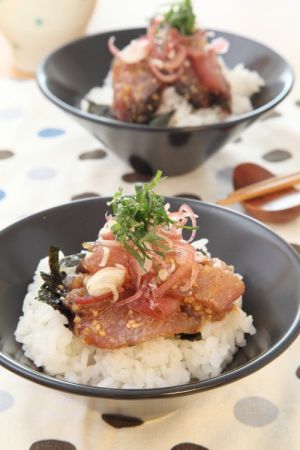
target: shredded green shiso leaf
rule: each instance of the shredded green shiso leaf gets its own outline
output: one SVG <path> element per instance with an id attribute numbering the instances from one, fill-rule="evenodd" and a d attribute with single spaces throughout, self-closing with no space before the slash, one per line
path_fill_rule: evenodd
<path id="1" fill-rule="evenodd" d="M 172 27 L 177 28 L 182 35 L 191 35 L 195 33 L 196 29 L 196 17 L 194 13 L 191 0 L 180 0 L 173 4 L 168 12 L 164 14 L 163 18 L 163 22 L 168 24 Z"/>
<path id="2" fill-rule="evenodd" d="M 146 258 L 151 258 L 147 244 L 154 244 L 160 249 L 156 252 L 162 255 L 162 252 L 168 250 L 164 239 L 156 234 L 156 226 L 161 225 L 168 226 L 174 223 L 169 217 L 164 207 L 164 198 L 152 191 L 156 187 L 162 176 L 162 172 L 158 171 L 151 182 L 143 184 L 136 184 L 134 194 L 128 197 L 124 197 L 122 187 L 115 193 L 113 199 L 108 205 L 111 206 L 116 223 L 110 228 L 115 236 L 117 241 L 121 242 L 125 249 L 137 259 L 141 266 L 143 266 Z"/>
<path id="3" fill-rule="evenodd" d="M 121 187 L 115 194 L 112 201 L 107 204 L 112 207 L 115 223 L 112 225 L 111 230 L 115 236 L 116 240 L 120 242 L 130 254 L 134 256 L 143 268 L 146 258 L 151 259 L 151 256 L 154 252 L 162 256 L 169 250 L 165 239 L 157 234 L 157 227 L 162 226 L 167 228 L 171 225 L 191 230 L 195 228 L 188 226 L 180 226 L 170 219 L 164 206 L 164 198 L 153 191 L 161 179 L 163 172 L 159 170 L 151 182 L 143 184 L 137 184 L 133 195 L 125 198 Z M 156 250 L 150 249 L 147 244 L 151 244 L 155 246 Z"/>

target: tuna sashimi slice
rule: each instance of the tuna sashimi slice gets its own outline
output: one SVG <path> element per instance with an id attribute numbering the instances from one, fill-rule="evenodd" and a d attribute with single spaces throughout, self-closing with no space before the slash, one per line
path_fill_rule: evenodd
<path id="1" fill-rule="evenodd" d="M 126 305 L 120 307 L 112 304 L 107 306 L 106 309 L 102 306 L 99 310 L 86 308 L 77 317 L 74 324 L 74 330 L 75 334 L 81 337 L 85 343 L 102 348 L 113 349 L 137 344 L 154 339 L 160 336 L 168 337 L 180 333 L 196 333 L 199 329 L 199 320 L 194 317 L 189 317 L 185 312 L 176 312 L 172 314 L 166 319 L 159 319 L 130 310 Z"/>
<path id="2" fill-rule="evenodd" d="M 210 50 L 205 52 L 199 52 L 191 53 L 190 56 L 191 62 L 194 69 L 201 84 L 210 92 L 214 94 L 219 97 L 219 101 L 223 103 L 223 108 L 228 110 L 230 113 L 230 103 L 231 95 L 230 86 L 225 77 L 222 71 L 221 66 L 215 53 L 213 50 Z"/>
<path id="3" fill-rule="evenodd" d="M 199 270 L 197 279 L 193 291 L 193 295 L 195 299 L 195 302 L 200 304 L 205 312 L 210 315 L 214 315 L 221 314 L 229 310 L 233 302 L 239 298 L 244 292 L 245 286 L 242 280 L 230 270 L 224 268 L 225 264 L 222 262 L 223 266 L 219 267 L 208 265 L 199 265 Z"/>

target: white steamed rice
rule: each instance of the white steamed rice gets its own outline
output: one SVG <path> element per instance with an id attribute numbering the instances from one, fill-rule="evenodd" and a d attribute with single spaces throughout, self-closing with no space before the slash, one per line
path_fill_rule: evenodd
<path id="1" fill-rule="evenodd" d="M 206 125 L 223 121 L 228 117 L 236 116 L 252 111 L 251 96 L 259 92 L 265 83 L 261 77 L 257 72 L 248 70 L 243 64 L 238 64 L 232 69 L 227 68 L 220 58 L 224 74 L 231 87 L 232 99 L 232 114 L 229 116 L 218 106 L 207 108 L 196 109 L 182 96 L 177 93 L 174 87 L 169 87 L 164 90 L 161 104 L 156 114 L 164 113 L 175 109 L 168 126 L 195 126 Z M 86 111 L 88 110 L 88 100 L 98 104 L 104 104 L 111 105 L 113 98 L 113 91 L 111 77 L 111 73 L 109 73 L 102 87 L 95 87 L 90 90 L 81 102 L 81 108 Z"/>
<path id="2" fill-rule="evenodd" d="M 205 324 L 201 330 L 202 340 L 193 342 L 171 338 L 160 338 L 141 344 L 126 348 L 114 350 L 104 350 L 83 344 L 71 331 L 64 326 L 67 322 L 66 318 L 50 306 L 36 299 L 37 292 L 42 282 L 39 271 L 48 271 L 48 258 L 44 258 L 40 263 L 35 274 L 33 283 L 29 286 L 23 307 L 23 315 L 20 319 L 15 335 L 18 342 L 22 343 L 25 355 L 29 358 L 39 367 L 43 367 L 46 373 L 71 382 L 114 388 L 153 388 L 184 384 L 195 378 L 201 380 L 217 376 L 232 359 L 238 347 L 246 346 L 245 333 L 254 334 L 255 329 L 252 323 L 252 317 L 244 312 L 241 308 L 241 299 L 235 302 L 236 306 L 223 320 Z"/>

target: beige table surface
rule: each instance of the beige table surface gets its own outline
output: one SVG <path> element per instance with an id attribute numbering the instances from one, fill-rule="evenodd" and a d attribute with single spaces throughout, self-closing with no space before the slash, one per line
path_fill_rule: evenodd
<path id="1" fill-rule="evenodd" d="M 189 409 L 183 409 L 170 416 L 132 428 L 125 427 L 117 429 L 102 420 L 100 413 L 71 397 L 33 384 L 0 367 L 0 448 L 4 450 L 117 450 L 125 449 L 192 450 L 270 450 L 298 450 L 300 446 L 300 342 L 299 337 L 287 351 L 270 364 L 256 373 L 240 381 L 220 389 L 203 393 L 202 401 Z M 122 184 L 126 193 L 132 192 L 133 183 L 141 177 L 63 113 L 50 104 L 39 92 L 34 81 L 15 69 L 10 49 L 4 37 L 0 37 L 0 228 L 25 215 L 41 209 L 89 195 L 109 195 Z M 276 114 L 258 122 L 242 134 L 240 142 L 231 142 L 203 166 L 188 174 L 168 179 L 160 192 L 167 195 L 192 195 L 207 201 L 215 201 L 231 190 L 231 169 L 241 162 L 250 161 L 259 163 L 278 174 L 300 169 L 300 86 L 297 82 L 289 98 L 276 108 Z M 299 41 L 300 1 L 296 0 L 203 0 L 194 2 L 201 23 L 206 26 L 243 34 L 265 43 L 286 57 L 293 66 L 298 81 L 300 74 Z M 88 28 L 89 33 L 113 29 L 144 25 L 161 2 L 152 0 L 100 0 Z M 272 229 L 289 242 L 300 245 L 300 218 L 286 225 L 271 225 Z"/>

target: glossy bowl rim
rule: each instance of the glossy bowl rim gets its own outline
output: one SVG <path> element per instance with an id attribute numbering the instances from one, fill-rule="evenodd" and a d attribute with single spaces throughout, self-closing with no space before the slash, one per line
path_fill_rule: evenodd
<path id="1" fill-rule="evenodd" d="M 109 118 L 97 116 L 86 112 L 61 100 L 48 89 L 46 82 L 47 78 L 45 68 L 48 62 L 58 53 L 67 49 L 77 43 L 99 36 L 105 36 L 109 37 L 115 33 L 129 31 L 143 32 L 147 29 L 143 27 L 119 29 L 94 34 L 74 40 L 69 43 L 58 48 L 43 59 L 37 68 L 36 79 L 37 83 L 42 93 L 53 103 L 65 111 L 81 119 L 114 128 L 122 128 L 130 130 L 143 131 L 176 133 L 181 132 L 202 131 L 226 128 L 255 118 L 275 107 L 287 96 L 293 87 L 295 78 L 294 71 L 292 67 L 283 56 L 261 42 L 243 35 L 212 28 L 206 30 L 220 34 L 224 34 L 249 41 L 266 49 L 283 62 L 289 72 L 290 78 L 290 82 L 278 95 L 268 102 L 261 106 L 248 112 L 237 116 L 233 116 L 221 122 L 206 125 L 192 126 L 178 126 L 174 127 L 156 126 L 152 126 L 125 122 Z"/>
<path id="2" fill-rule="evenodd" d="M 287 347 L 296 339 L 300 332 L 300 298 L 299 300 L 298 311 L 291 325 L 279 341 L 274 344 L 264 353 L 249 362 L 215 377 L 202 381 L 198 381 L 186 384 L 160 388 L 126 389 L 106 388 L 74 383 L 59 379 L 34 370 L 21 364 L 0 351 L 0 365 L 20 376 L 44 386 L 72 394 L 97 398 L 123 399 L 132 400 L 156 398 L 166 398 L 192 394 L 198 392 L 222 386 L 249 375 L 266 365 L 286 350 Z M 300 257 L 292 247 L 282 238 L 268 227 L 257 220 L 250 217 L 245 214 L 235 211 L 207 202 L 191 199 L 186 199 L 191 206 L 201 204 L 208 208 L 219 209 L 227 214 L 242 218 L 244 220 L 255 223 L 258 227 L 264 229 L 279 241 L 288 251 L 300 268 Z M 92 198 L 83 199 L 60 204 L 45 210 L 41 210 L 18 220 L 12 224 L 0 230 L 0 237 L 4 233 L 25 222 L 30 221 L 36 217 L 47 214 L 60 209 L 72 207 L 72 204 L 106 202 L 112 197 L 90 197 Z M 175 197 L 164 196 L 166 201 L 172 201 Z"/>

